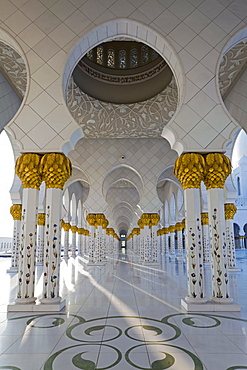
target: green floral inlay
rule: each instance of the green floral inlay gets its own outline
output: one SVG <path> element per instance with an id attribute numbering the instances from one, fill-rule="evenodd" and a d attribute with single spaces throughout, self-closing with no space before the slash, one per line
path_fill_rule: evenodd
<path id="1" fill-rule="evenodd" d="M 207 329 L 212 330 L 213 328 L 220 327 L 222 319 L 247 323 L 246 319 L 237 318 L 220 315 L 195 313 L 191 314 L 178 313 L 169 315 L 160 320 L 147 317 L 131 316 L 114 316 L 102 317 L 86 320 L 82 317 L 77 315 L 67 315 L 66 313 L 32 315 L 9 319 L 9 321 L 20 320 L 26 320 L 30 330 L 55 328 L 65 324 L 67 319 L 74 319 L 66 331 L 66 336 L 76 344 L 64 348 L 52 354 L 46 361 L 42 370 L 57 370 L 58 366 L 55 361 L 59 358 L 61 362 L 64 360 L 71 362 L 71 369 L 75 368 L 83 370 L 103 370 L 112 369 L 121 362 L 123 369 L 126 363 L 134 369 L 149 370 L 159 370 L 168 369 L 176 366 L 180 366 L 181 352 L 188 363 L 191 363 L 191 370 L 203 370 L 204 366 L 197 355 L 180 346 L 175 345 L 174 341 L 180 337 L 182 332 L 180 328 L 174 323 L 177 318 L 181 317 L 181 324 L 194 328 Z M 133 356 L 140 352 L 140 348 L 142 353 L 151 351 L 152 357 L 148 356 L 145 361 L 147 362 L 145 366 L 137 361 L 142 360 L 142 356 Z M 124 356 L 118 348 L 118 338 L 121 337 L 128 345 Z M 106 357 L 108 364 L 103 367 L 100 366 L 100 358 L 101 350 L 104 352 L 109 352 Z M 225 370 L 238 370 L 247 369 L 246 365 L 237 364 L 237 365 L 229 367 Z M 14 366 L 0 366 L 0 369 L 22 370 Z M 139 320 L 143 324 L 135 325 L 131 325 L 131 321 Z M 121 330 L 116 323 L 118 318 L 121 321 Z M 45 318 L 47 325 L 42 326 L 42 319 Z M 115 325 L 110 325 L 112 319 Z M 126 328 L 122 327 L 124 321 Z M 52 321 L 49 326 L 49 319 Z M 96 359 L 91 359 L 93 355 Z M 106 342 L 112 342 L 107 345 Z"/>

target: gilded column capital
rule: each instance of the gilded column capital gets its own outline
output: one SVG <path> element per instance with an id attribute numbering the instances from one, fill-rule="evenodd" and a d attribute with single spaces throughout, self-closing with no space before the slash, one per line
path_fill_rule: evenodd
<path id="1" fill-rule="evenodd" d="M 103 214 L 97 213 L 99 214 L 95 214 L 95 225 L 100 226 L 102 226 L 105 219 L 105 215 Z"/>
<path id="2" fill-rule="evenodd" d="M 84 228 L 78 228 L 77 232 L 78 232 L 79 235 L 84 235 Z"/>
<path id="3" fill-rule="evenodd" d="M 176 223 L 175 227 L 177 231 L 182 231 L 184 227 L 183 223 L 181 222 L 177 222 L 179 223 Z"/>
<path id="4" fill-rule="evenodd" d="M 209 225 L 209 222 L 208 213 L 201 213 L 201 224 L 204 225 Z"/>
<path id="5" fill-rule="evenodd" d="M 142 219 L 139 219 L 137 223 L 140 229 L 143 229 L 144 228 L 144 224 Z"/>
<path id="6" fill-rule="evenodd" d="M 106 229 L 109 224 L 109 221 L 106 219 L 104 219 L 102 223 L 102 228 L 105 229 Z"/>
<path id="7" fill-rule="evenodd" d="M 71 226 L 71 229 L 72 233 L 76 233 L 78 230 L 77 226 Z"/>
<path id="8" fill-rule="evenodd" d="M 151 221 L 150 216 L 150 214 L 146 213 L 143 213 L 141 217 L 141 219 L 144 227 L 145 226 L 150 226 L 150 219 Z"/>
<path id="9" fill-rule="evenodd" d="M 170 228 L 167 227 L 163 228 L 164 232 L 164 234 L 168 234 L 169 233 L 169 229 Z"/>
<path id="10" fill-rule="evenodd" d="M 65 232 L 66 230 L 67 232 L 71 229 L 71 225 L 68 223 L 63 223 L 62 226 Z"/>
<path id="11" fill-rule="evenodd" d="M 223 154 L 221 153 L 210 153 L 206 155 L 205 156 L 205 173 L 204 182 L 207 190 L 214 188 L 224 188 L 225 181 L 227 177 L 231 174 L 231 163 L 229 158 Z"/>
<path id="12" fill-rule="evenodd" d="M 90 213 L 89 213 L 86 218 L 86 220 L 89 224 L 91 226 L 95 226 L 96 218 L 96 214 Z"/>
<path id="13" fill-rule="evenodd" d="M 151 213 L 153 214 L 150 214 L 150 222 L 151 226 L 154 226 L 158 225 L 159 220 L 160 222 L 160 218 L 159 214 L 155 213 Z"/>
<path id="14" fill-rule="evenodd" d="M 43 156 L 40 163 L 40 174 L 45 182 L 47 188 L 56 188 L 63 189 L 65 182 L 68 180 L 72 173 L 72 169 L 70 160 L 64 154 L 58 153 L 48 153 Z"/>
<path id="15" fill-rule="evenodd" d="M 168 228 L 170 233 L 175 233 L 175 229 L 176 229 L 175 225 L 170 225 L 169 228 Z"/>
<path id="16" fill-rule="evenodd" d="M 105 230 L 108 230 L 108 235 L 112 235 L 113 237 L 114 233 L 114 229 L 112 228 L 109 228 Z"/>
<path id="17" fill-rule="evenodd" d="M 235 204 L 231 203 L 226 203 L 225 205 L 224 203 L 225 217 L 226 220 L 233 219 L 236 212 L 237 212 L 237 208 Z"/>
<path id="18" fill-rule="evenodd" d="M 202 180 L 203 182 L 205 166 L 205 161 L 202 155 L 197 153 L 187 153 L 180 155 L 176 161 L 174 167 L 174 174 L 179 181 L 180 181 L 182 185 L 184 190 L 191 188 L 200 188 L 201 182 Z"/>
<path id="19" fill-rule="evenodd" d="M 44 226 L 45 224 L 45 213 L 39 213 L 38 216 L 38 225 L 40 226 Z"/>
<path id="20" fill-rule="evenodd" d="M 22 182 L 22 187 L 25 188 L 32 188 L 37 189 L 39 190 L 42 180 L 42 178 L 39 172 L 40 167 L 41 155 L 40 155 L 36 153 L 26 153 L 17 158 L 15 168 L 15 172 L 18 176 Z"/>
<path id="21" fill-rule="evenodd" d="M 133 228 L 132 233 L 134 235 L 139 235 L 140 233 L 140 229 L 138 228 Z"/>
<path id="22" fill-rule="evenodd" d="M 19 220 L 19 221 L 21 220 L 22 212 L 22 205 L 20 204 L 13 204 L 10 208 L 10 213 L 12 216 L 14 221 L 15 220 Z"/>

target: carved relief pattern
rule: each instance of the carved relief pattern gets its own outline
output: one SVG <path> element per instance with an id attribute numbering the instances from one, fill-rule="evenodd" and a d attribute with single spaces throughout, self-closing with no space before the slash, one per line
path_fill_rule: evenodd
<path id="1" fill-rule="evenodd" d="M 27 83 L 27 74 L 26 67 L 24 61 L 17 52 L 7 45 L 1 42 L 0 43 L 0 70 L 2 70 L 4 74 L 10 81 L 14 86 L 18 93 L 21 98 L 23 98 L 25 94 Z"/>
<path id="2" fill-rule="evenodd" d="M 219 84 L 220 92 L 223 98 L 225 98 L 230 89 L 229 89 L 232 84 L 237 80 L 239 76 L 245 69 L 247 65 L 246 59 L 247 57 L 247 40 L 246 40 L 236 45 L 224 55 L 221 61 L 219 72 Z"/>
<path id="3" fill-rule="evenodd" d="M 177 107 L 178 95 L 176 84 L 173 78 L 171 82 L 162 92 L 151 99 L 140 103 L 130 104 L 115 104 L 103 102 L 95 99 L 82 92 L 71 78 L 68 88 L 67 102 L 68 108 L 75 121 L 80 125 L 84 132 L 85 138 L 114 138 L 137 137 L 160 137 L 165 124 L 171 119 Z"/>

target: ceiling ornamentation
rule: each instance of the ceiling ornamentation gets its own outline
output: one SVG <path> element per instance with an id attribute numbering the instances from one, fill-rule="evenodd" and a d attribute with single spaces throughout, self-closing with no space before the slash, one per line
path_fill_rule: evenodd
<path id="1" fill-rule="evenodd" d="M 236 82 L 247 66 L 247 40 L 236 45 L 229 50 L 223 57 L 220 64 L 219 73 L 219 86 L 221 95 L 224 99 L 230 91 L 234 83 Z"/>
<path id="2" fill-rule="evenodd" d="M 157 65 L 147 71 L 145 71 L 141 73 L 140 72 L 135 74 L 128 74 L 125 76 L 119 76 L 101 72 L 96 69 L 89 66 L 81 60 L 78 65 L 84 72 L 85 73 L 93 78 L 101 81 L 101 80 L 106 83 L 115 84 L 122 84 L 120 85 L 129 84 L 135 84 L 143 81 L 152 78 L 160 73 L 160 71 L 166 67 L 166 62 L 163 60 Z"/>
<path id="3" fill-rule="evenodd" d="M 115 104 L 103 102 L 95 99 L 82 92 L 78 86 L 74 82 L 72 77 L 68 86 L 67 99 L 67 105 L 70 112 L 74 119 L 81 127 L 86 138 L 133 138 L 160 137 L 164 127 L 172 117 L 176 110 L 178 98 L 178 93 L 174 77 L 166 88 L 160 93 L 154 97 L 146 101 L 132 104 Z"/>
<path id="4" fill-rule="evenodd" d="M 4 75 L 8 80 L 16 91 L 20 98 L 23 98 L 25 94 L 27 85 L 27 72 L 24 60 L 22 58 L 16 51 L 4 43 L 0 42 L 0 69 Z"/>

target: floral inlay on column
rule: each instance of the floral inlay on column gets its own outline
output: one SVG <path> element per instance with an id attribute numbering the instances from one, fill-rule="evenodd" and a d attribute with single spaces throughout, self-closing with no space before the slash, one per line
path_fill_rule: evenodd
<path id="1" fill-rule="evenodd" d="M 180 156 L 175 163 L 174 170 L 174 174 L 182 184 L 184 190 L 185 210 L 186 240 L 187 267 L 188 285 L 188 296 L 184 299 L 189 303 L 204 303 L 207 301 L 204 295 L 204 275 L 202 261 L 201 227 L 201 216 L 200 191 L 201 181 L 204 179 L 205 163 L 203 156 L 197 153 L 185 153 Z"/>
<path id="2" fill-rule="evenodd" d="M 152 254 L 151 261 L 152 263 L 156 263 L 158 262 L 158 258 L 157 241 L 157 232 L 158 224 L 160 220 L 160 218 L 159 214 L 155 213 L 151 213 L 153 214 L 150 214 L 150 218 L 151 234 L 152 245 L 151 246 L 151 256 Z"/>
<path id="3" fill-rule="evenodd" d="M 62 222 L 62 227 L 64 230 L 64 258 L 68 258 L 69 241 L 69 231 L 71 228 L 71 227 L 70 223 L 64 222 Z"/>
<path id="4" fill-rule="evenodd" d="M 211 240 L 212 266 L 212 275 L 213 291 L 211 300 L 220 303 L 230 303 L 233 301 L 230 297 L 229 289 L 228 266 L 226 240 L 226 228 L 224 206 L 224 188 L 225 180 L 231 172 L 231 163 L 228 157 L 220 153 L 210 153 L 205 156 L 205 174 L 204 183 L 205 183 L 208 195 L 208 205 Z"/>
<path id="5" fill-rule="evenodd" d="M 225 212 L 226 228 L 226 239 L 228 255 L 228 265 L 229 269 L 236 268 L 236 261 L 235 244 L 234 237 L 233 218 L 237 211 L 237 208 L 235 204 L 231 203 L 228 203 L 224 205 Z"/>
<path id="6" fill-rule="evenodd" d="M 10 213 L 12 216 L 14 221 L 13 236 L 12 256 L 11 257 L 11 268 L 17 270 L 18 266 L 19 259 L 20 239 L 20 233 L 22 214 L 22 205 L 20 204 L 13 204 L 10 208 Z"/>
<path id="7" fill-rule="evenodd" d="M 28 154 L 23 154 L 17 159 L 15 169 L 16 173 L 22 182 L 23 194 L 22 207 L 21 235 L 19 257 L 19 269 L 18 278 L 19 282 L 18 291 L 16 302 L 21 303 L 34 303 L 36 299 L 34 296 L 35 280 L 35 265 L 36 243 L 37 217 L 37 211 L 38 193 L 42 180 L 39 171 L 41 156 L 35 153 L 26 153 Z"/>
<path id="8" fill-rule="evenodd" d="M 209 229 L 209 224 L 208 213 L 204 212 L 205 213 L 201 213 L 202 231 L 202 235 L 203 253 L 203 261 L 204 265 L 209 265 L 211 261 L 210 248 Z"/>
<path id="9" fill-rule="evenodd" d="M 62 193 L 63 187 L 68 178 L 71 176 L 71 164 L 69 159 L 65 155 L 57 153 L 50 153 L 44 155 L 41 160 L 40 167 L 40 173 L 46 184 L 46 211 L 45 240 L 44 273 L 43 294 L 42 303 L 59 303 L 61 299 L 59 296 L 59 271 L 61 238 L 61 215 Z"/>

